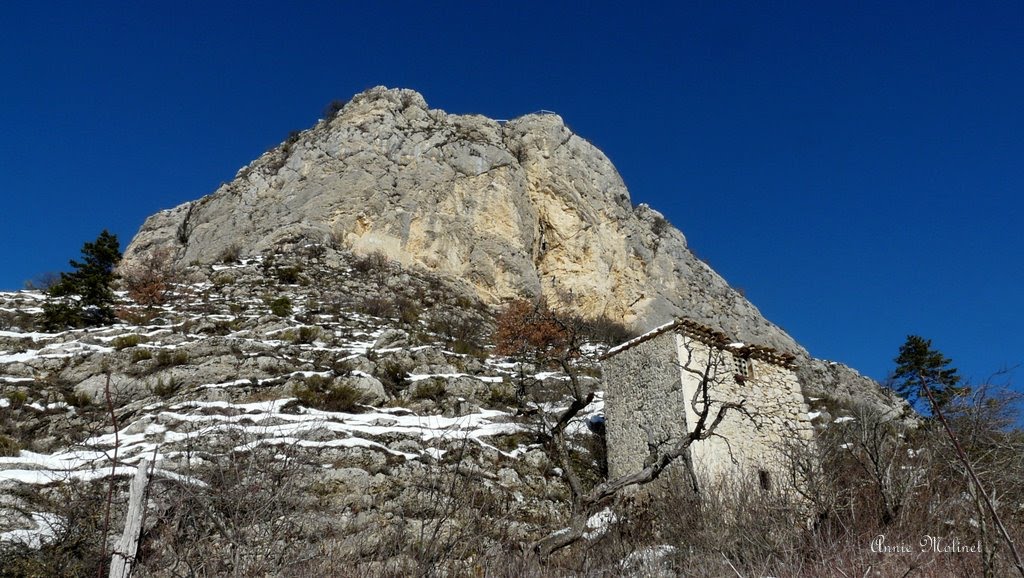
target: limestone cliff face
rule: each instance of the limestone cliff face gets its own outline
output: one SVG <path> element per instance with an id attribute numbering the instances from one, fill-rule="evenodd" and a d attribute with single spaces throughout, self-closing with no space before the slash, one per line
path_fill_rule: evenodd
<path id="1" fill-rule="evenodd" d="M 805 355 L 804 350 L 688 250 L 684 236 L 647 205 L 633 206 L 624 183 L 606 155 L 572 132 L 556 114 L 531 114 L 504 123 L 474 115 L 453 115 L 428 107 L 420 93 L 379 87 L 355 96 L 337 115 L 293 137 L 240 171 L 235 179 L 208 196 L 150 217 L 125 252 L 127 262 L 160 245 L 174 247 L 179 263 L 216 262 L 228 247 L 238 247 L 244 257 L 281 244 L 335 241 L 359 253 L 379 251 L 407 266 L 419 266 L 466 281 L 481 298 L 491 303 L 525 295 L 538 295 L 587 315 L 605 315 L 643 331 L 681 314 L 748 341 Z"/>

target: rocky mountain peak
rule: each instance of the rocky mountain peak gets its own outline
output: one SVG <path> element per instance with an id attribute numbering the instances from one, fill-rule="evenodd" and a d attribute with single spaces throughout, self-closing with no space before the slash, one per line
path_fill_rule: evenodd
<path id="1" fill-rule="evenodd" d="M 405 266 L 420 267 L 467 282 L 478 296 L 491 305 L 523 296 L 541 296 L 560 307 L 594 317 L 603 316 L 642 331 L 682 314 L 742 339 L 800 353 L 804 350 L 687 249 L 685 237 L 652 208 L 632 205 L 629 193 L 612 163 L 601 151 L 568 128 L 559 115 L 541 112 L 503 122 L 476 115 L 456 115 L 428 107 L 424 98 L 416 91 L 378 87 L 356 95 L 332 117 L 290 138 L 240 171 L 235 179 L 210 195 L 150 217 L 125 252 L 128 263 L 157 247 L 172 247 L 179 263 L 216 263 L 227 251 L 249 257 L 276 247 L 299 246 L 303 243 L 330 243 L 361 255 L 377 251 Z"/>

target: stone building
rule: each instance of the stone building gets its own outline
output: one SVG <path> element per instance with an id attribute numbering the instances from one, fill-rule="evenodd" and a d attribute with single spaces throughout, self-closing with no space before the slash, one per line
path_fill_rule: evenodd
<path id="1" fill-rule="evenodd" d="M 793 367 L 795 356 L 768 348 L 734 342 L 723 334 L 686 319 L 675 320 L 608 351 L 602 360 L 606 394 L 606 430 L 609 476 L 613 478 L 642 470 L 656 452 L 672 446 L 691 432 L 706 407 L 707 421 L 710 425 L 722 403 L 744 401 L 745 414 L 731 409 L 717 428 L 715 436 L 693 443 L 681 460 L 671 466 L 665 479 L 686 481 L 697 488 L 723 475 L 747 475 L 768 489 L 781 474 L 784 462 L 782 449 L 788 440 L 809 440 L 813 433 L 804 396 Z"/>

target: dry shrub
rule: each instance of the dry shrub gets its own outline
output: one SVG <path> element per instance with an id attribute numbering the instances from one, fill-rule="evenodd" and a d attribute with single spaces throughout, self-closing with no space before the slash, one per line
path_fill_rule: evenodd
<path id="1" fill-rule="evenodd" d="M 379 295 L 369 296 L 363 299 L 357 304 L 356 308 L 359 312 L 376 317 L 383 318 L 390 318 L 395 316 L 396 312 L 396 305 L 394 300 Z"/>
<path id="2" fill-rule="evenodd" d="M 1017 575 L 1010 552 L 965 477 L 964 468 L 953 459 L 950 441 L 928 420 L 917 426 L 867 406 L 856 406 L 851 420 L 833 423 L 813 440 L 784 447 L 788 459 L 766 490 L 757 477 L 719 479 L 695 492 L 684 484 L 663 480 L 621 498 L 615 507 L 619 520 L 604 536 L 553 555 L 547 564 L 577 575 L 628 574 L 633 575 L 740 576 L 1004 576 Z M 1024 470 L 1023 438 L 1007 419 L 1003 399 L 989 394 L 961 409 L 953 421 L 964 446 L 1003 513 L 1009 535 L 1019 540 L 1024 534 L 1024 517 L 1015 506 Z M 631 566 L 639 552 L 661 552 L 643 568 Z M 928 540 L 941 540 L 938 552 L 921 547 Z M 880 536 L 891 550 L 878 552 Z M 960 551 L 942 551 L 942 547 L 959 547 Z"/>
<path id="3" fill-rule="evenodd" d="M 374 281 L 379 285 L 385 285 L 390 274 L 390 266 L 391 262 L 383 252 L 379 251 L 374 251 L 363 256 L 355 258 L 351 264 L 354 271 Z"/>
<path id="4" fill-rule="evenodd" d="M 568 346 L 569 338 L 567 329 L 547 306 L 544 301 L 532 302 L 525 300 L 516 300 L 509 304 L 497 318 L 495 335 L 496 351 L 499 355 L 517 356 L 529 353 L 543 354 L 556 357 Z"/>
<path id="5" fill-rule="evenodd" d="M 487 323 L 475 317 L 469 311 L 463 310 L 456 314 L 451 312 L 435 312 L 431 315 L 427 325 L 428 330 L 437 334 L 443 338 L 446 346 L 456 353 L 482 357 L 486 357 L 486 350 L 482 347 L 487 329 Z"/>
<path id="6" fill-rule="evenodd" d="M 18 441 L 5 435 L 0 434 L 0 457 L 17 457 L 20 453 L 20 445 Z"/>
<path id="7" fill-rule="evenodd" d="M 224 248 L 219 256 L 218 260 L 224 264 L 232 264 L 240 262 L 241 251 L 241 247 L 235 243 Z"/>
<path id="8" fill-rule="evenodd" d="M 160 247 L 147 253 L 140 259 L 121 267 L 120 274 L 123 284 L 131 299 L 144 306 L 159 306 L 166 302 L 171 284 L 175 282 L 178 276 L 173 260 L 173 251 L 165 247 Z"/>
<path id="9" fill-rule="evenodd" d="M 302 405 L 320 410 L 351 413 L 360 411 L 360 404 L 364 396 L 362 391 L 348 384 L 337 382 L 333 379 L 315 375 L 307 378 L 293 387 L 293 393 Z"/>
<path id="10" fill-rule="evenodd" d="M 628 328 L 623 324 L 606 317 L 601 317 L 585 321 L 584 333 L 587 337 L 595 342 L 605 344 L 611 346 L 617 345 L 635 337 L 636 333 Z"/>
<path id="11" fill-rule="evenodd" d="M 448 439 L 449 451 L 442 460 L 417 466 L 402 494 L 402 504 L 394 506 L 386 524 L 377 525 L 370 536 L 357 545 L 341 540 L 328 540 L 320 545 L 321 553 L 301 567 L 302 575 L 328 576 L 552 576 L 561 574 L 544 568 L 515 540 L 513 520 L 521 506 L 512 490 L 478 475 L 472 455 L 474 450 L 466 439 Z"/>
<path id="12" fill-rule="evenodd" d="M 43 540 L 37 549 L 18 541 L 0 541 L 0 576 L 85 576 L 106 575 L 105 566 L 109 560 L 102 555 L 104 512 L 106 500 L 106 482 L 68 482 L 48 488 L 28 490 L 25 496 L 34 511 L 48 513 L 50 517 L 46 523 L 53 537 Z"/>
<path id="13" fill-rule="evenodd" d="M 167 479 L 151 488 L 151 526 L 143 535 L 140 550 L 142 565 L 140 575 L 204 576 L 223 575 L 243 576 L 296 575 L 293 568 L 312 555 L 314 537 L 304 493 L 309 480 L 310 468 L 299 460 L 299 449 L 291 446 L 258 446 L 239 431 L 223 434 L 224 453 L 203 453 L 204 459 L 194 461 L 200 465 L 182 472 L 189 479 L 201 480 L 202 484 Z"/>

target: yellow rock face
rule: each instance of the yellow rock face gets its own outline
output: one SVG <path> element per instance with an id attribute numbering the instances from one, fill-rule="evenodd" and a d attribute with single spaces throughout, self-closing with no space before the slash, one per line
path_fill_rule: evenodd
<path id="1" fill-rule="evenodd" d="M 406 266 L 418 266 L 463 280 L 488 303 L 498 304 L 513 298 L 545 296 L 551 304 L 590 316 L 604 316 L 644 331 L 680 313 L 744 339 L 792 351 L 802 351 L 790 337 L 760 316 L 758 311 L 687 250 L 684 236 L 646 205 L 633 206 L 622 179 L 605 155 L 568 129 L 557 114 L 532 114 L 504 123 L 473 115 L 459 116 L 428 108 L 421 95 L 411 91 L 376 88 L 356 96 L 336 117 L 322 122 L 240 170 L 236 179 L 205 198 L 150 217 L 126 251 L 128 262 L 158 246 L 173 246 L 181 263 L 214 263 L 227 248 L 236 245 L 244 256 L 303 242 L 338 242 L 357 253 L 381 252 Z"/>

